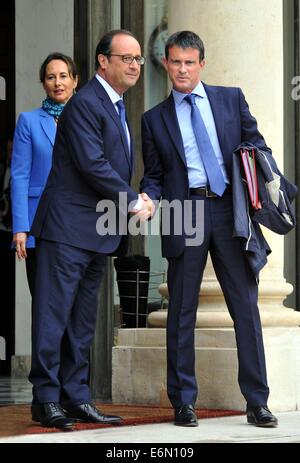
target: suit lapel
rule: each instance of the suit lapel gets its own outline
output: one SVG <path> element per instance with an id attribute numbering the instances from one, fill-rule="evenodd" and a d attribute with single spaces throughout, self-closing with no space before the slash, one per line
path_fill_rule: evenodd
<path id="1" fill-rule="evenodd" d="M 163 105 L 161 111 L 162 117 L 164 121 L 170 136 L 179 155 L 183 162 L 185 166 L 187 166 L 183 142 L 179 125 L 176 112 L 174 99 L 172 93 L 170 95 Z"/>
<path id="2" fill-rule="evenodd" d="M 129 130 L 131 143 L 130 144 L 130 159 L 131 175 L 133 175 L 134 167 L 134 148 L 133 137 L 132 132 L 128 121 L 126 118 L 126 120 L 128 127 Z"/>
<path id="3" fill-rule="evenodd" d="M 54 144 L 56 133 L 56 125 L 54 121 L 54 118 L 47 113 L 47 112 L 42 109 L 40 109 L 40 119 L 41 125 L 47 137 L 53 146 Z"/>
<path id="4" fill-rule="evenodd" d="M 123 145 L 126 156 L 126 159 L 129 165 L 131 172 L 132 170 L 132 160 L 130 155 L 128 143 L 127 138 L 125 133 L 119 116 L 114 106 L 107 93 L 102 86 L 98 80 L 94 77 L 91 81 L 91 83 L 96 92 L 97 95 L 102 101 L 103 106 L 109 114 L 119 129 Z M 132 144 L 132 136 L 131 138 L 131 146 Z M 129 128 L 128 121 L 127 123 Z"/>
<path id="5" fill-rule="evenodd" d="M 203 85 L 207 94 L 211 107 L 215 123 L 216 129 L 221 150 L 224 156 L 223 144 L 224 146 L 224 112 L 223 97 L 221 91 L 217 87 L 209 86 L 203 83 Z"/>

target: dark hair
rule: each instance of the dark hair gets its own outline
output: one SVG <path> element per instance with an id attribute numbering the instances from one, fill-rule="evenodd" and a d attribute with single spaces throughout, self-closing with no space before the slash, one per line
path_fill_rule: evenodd
<path id="1" fill-rule="evenodd" d="M 168 59 L 169 53 L 169 49 L 174 46 L 179 47 L 183 49 L 191 48 L 199 50 L 199 60 L 200 62 L 204 59 L 205 55 L 205 50 L 204 45 L 201 39 L 198 35 L 193 32 L 189 31 L 180 31 L 171 35 L 168 39 L 165 46 L 165 53 L 166 59 Z"/>
<path id="2" fill-rule="evenodd" d="M 42 64 L 40 68 L 39 77 L 40 75 L 40 81 L 42 84 L 45 80 L 46 74 L 46 70 L 47 66 L 51 61 L 56 60 L 60 60 L 64 62 L 67 65 L 69 73 L 73 78 L 74 80 L 78 75 L 77 68 L 75 62 L 70 57 L 59 52 L 54 52 L 50 54 L 49 54 Z"/>
<path id="3" fill-rule="evenodd" d="M 95 55 L 95 70 L 97 70 L 99 66 L 98 57 L 99 54 L 104 54 L 102 55 L 108 56 L 111 52 L 111 46 L 113 38 L 117 35 L 126 35 L 135 38 L 135 37 L 130 31 L 121 29 L 118 29 L 110 31 L 109 32 L 103 35 L 98 44 L 96 48 Z"/>

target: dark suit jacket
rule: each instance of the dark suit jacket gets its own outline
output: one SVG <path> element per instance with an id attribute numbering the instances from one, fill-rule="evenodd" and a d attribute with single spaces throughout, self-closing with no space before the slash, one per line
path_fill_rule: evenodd
<path id="1" fill-rule="evenodd" d="M 141 191 L 145 191 L 151 198 L 157 200 L 161 198 L 170 201 L 176 199 L 182 201 L 189 199 L 189 189 L 188 174 L 183 143 L 177 118 L 174 100 L 172 93 L 165 101 L 145 113 L 142 119 L 143 154 L 145 168 L 144 177 L 141 183 Z M 241 142 L 251 142 L 261 149 L 270 151 L 266 145 L 264 139 L 257 129 L 257 123 L 255 119 L 250 113 L 249 108 L 241 89 L 215 86 L 210 86 L 203 84 L 210 102 L 214 118 L 219 141 L 229 179 L 231 180 L 233 152 Z M 174 226 L 171 222 L 171 235 L 162 235 L 162 254 L 166 257 L 174 257 L 179 255 L 183 252 L 185 244 L 185 234 L 177 235 L 173 233 Z"/>
<path id="2" fill-rule="evenodd" d="M 119 192 L 127 192 L 127 204 L 138 199 L 138 195 L 129 186 L 131 178 L 133 161 L 128 149 L 127 140 L 118 115 L 112 102 L 104 89 L 97 79 L 93 78 L 68 102 L 60 118 L 53 153 L 53 163 L 45 190 L 40 201 L 31 232 L 34 236 L 44 239 L 64 243 L 84 249 L 107 254 L 114 252 L 120 244 L 121 234 L 125 232 L 126 220 L 122 230 L 115 235 L 99 236 L 96 230 L 96 223 L 100 215 L 96 210 L 97 203 L 101 200 L 110 200 L 118 205 Z"/>

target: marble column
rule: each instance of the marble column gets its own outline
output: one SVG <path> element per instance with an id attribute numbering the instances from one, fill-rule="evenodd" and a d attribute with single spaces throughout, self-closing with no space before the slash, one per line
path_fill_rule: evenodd
<path id="1" fill-rule="evenodd" d="M 181 30 L 192 30 L 199 34 L 206 46 L 206 67 L 202 79 L 209 84 L 241 87 L 249 104 L 250 110 L 258 121 L 258 126 L 272 150 L 279 168 L 283 169 L 283 123 L 284 119 L 283 92 L 283 0 L 201 0 L 192 2 L 188 0 L 169 0 L 169 33 Z M 271 391 L 269 405 L 275 410 L 294 410 L 300 407 L 300 313 L 282 306 L 284 299 L 293 291 L 293 287 L 285 280 L 283 272 L 284 254 L 284 238 L 264 230 L 265 236 L 273 251 L 268 260 L 268 264 L 260 274 L 259 305 L 262 321 L 269 383 Z M 234 332 L 221 290 L 209 260 L 204 276 L 199 303 L 195 341 L 196 355 L 196 368 L 199 390 L 197 405 L 204 407 L 244 409 L 245 403 L 237 385 L 237 356 Z M 149 403 L 167 403 L 165 387 L 165 338 L 166 311 L 158 311 L 149 315 L 150 333 L 120 333 L 119 343 L 114 353 L 115 358 L 131 361 L 134 376 L 128 396 L 129 400 L 142 400 L 148 397 Z M 127 400 L 116 385 L 113 394 L 114 400 Z M 160 292 L 167 297 L 167 285 L 161 285 Z M 138 365 L 138 370 L 134 373 L 134 365 Z M 115 380 L 119 376 L 116 369 Z M 143 362 L 138 359 L 143 355 Z M 124 371 L 126 361 L 122 366 Z"/>
<path id="2" fill-rule="evenodd" d="M 196 2 L 169 0 L 169 27 L 170 33 L 178 30 L 187 29 L 195 31 L 203 40 L 206 51 L 206 67 L 202 79 L 209 84 L 241 87 L 249 104 L 250 110 L 257 120 L 259 129 L 272 149 L 278 166 L 283 169 L 283 43 L 282 0 L 268 0 L 264 2 L 260 0 L 203 0 Z M 300 314 L 283 306 L 283 301 L 293 290 L 293 286 L 286 281 L 283 274 L 284 252 L 284 238 L 264 229 L 265 236 L 273 251 L 268 260 L 268 265 L 261 271 L 259 290 L 259 304 L 263 326 L 298 326 L 300 322 Z M 205 272 L 201 290 L 197 320 L 197 327 L 232 326 L 220 288 L 209 259 Z M 153 313 L 148 320 L 152 326 L 165 326 L 165 313 Z M 160 292 L 167 297 L 166 285 L 160 287 Z M 270 112 L 267 108 L 272 108 L 272 118 Z M 266 30 L 268 35 L 268 40 L 266 40 Z"/>

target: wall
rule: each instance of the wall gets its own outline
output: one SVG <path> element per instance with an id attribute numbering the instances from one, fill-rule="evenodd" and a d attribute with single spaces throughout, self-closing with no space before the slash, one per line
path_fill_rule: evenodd
<path id="1" fill-rule="evenodd" d="M 60 51 L 73 57 L 73 0 L 27 0 L 15 0 L 16 55 L 16 117 L 22 111 L 28 111 L 41 105 L 41 101 L 45 97 L 44 91 L 39 81 L 39 67 L 48 54 L 54 51 Z M 16 262 L 16 341 L 15 352 L 16 356 L 30 355 L 30 340 L 31 312 L 30 307 L 31 302 L 26 280 L 24 263 Z"/>
<path id="2" fill-rule="evenodd" d="M 294 87 L 292 84 L 292 78 L 296 75 L 295 62 L 295 53 L 296 53 L 294 41 L 295 34 L 294 15 L 294 2 L 290 1 L 283 1 L 284 38 L 284 114 L 284 170 L 285 174 L 289 180 L 295 183 L 296 179 L 296 170 L 295 157 L 296 153 L 295 140 L 295 102 L 292 98 L 292 91 Z M 296 268 L 296 264 L 297 254 L 295 253 L 296 245 L 296 231 L 294 230 L 286 236 L 284 241 L 285 243 L 284 254 L 285 258 L 284 267 L 284 275 L 287 279 L 294 287 L 294 291 L 285 301 L 286 307 L 293 307 L 299 310 L 296 304 L 296 293 L 295 288 L 297 283 Z"/>
<path id="3" fill-rule="evenodd" d="M 35 0 L 16 0 L 16 114 L 18 115 L 20 111 L 27 111 L 41 104 L 41 101 L 44 97 L 44 92 L 39 82 L 39 68 L 42 62 L 49 53 L 56 51 L 60 51 L 68 55 L 73 56 L 73 0 Z"/>
<path id="4" fill-rule="evenodd" d="M 144 70 L 145 72 L 145 110 L 148 110 L 165 99 L 169 94 L 167 82 L 167 75 L 165 70 L 157 68 L 152 62 L 150 56 L 151 51 L 149 47 L 151 36 L 156 27 L 160 25 L 163 18 L 167 16 L 167 0 L 149 0 L 145 2 L 145 50 L 146 62 Z M 167 265 L 166 260 L 161 258 L 161 240 L 159 232 L 159 225 L 158 223 L 157 233 L 151 233 L 151 228 L 148 227 L 149 234 L 146 238 L 146 255 L 150 256 L 151 264 L 151 272 L 162 272 L 166 270 Z M 159 302 L 159 295 L 157 289 L 158 284 L 162 282 L 162 277 L 156 277 L 152 276 L 149 292 L 149 302 Z M 155 218 L 159 219 L 159 212 Z"/>

